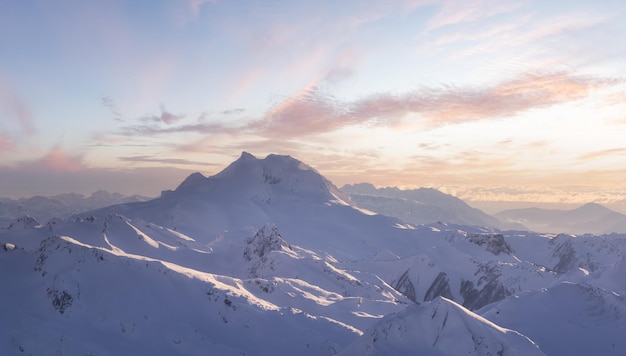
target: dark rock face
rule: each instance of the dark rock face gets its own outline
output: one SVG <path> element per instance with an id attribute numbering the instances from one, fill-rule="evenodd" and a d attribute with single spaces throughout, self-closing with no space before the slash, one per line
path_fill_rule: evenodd
<path id="1" fill-rule="evenodd" d="M 48 297 L 52 300 L 52 304 L 54 308 L 62 315 L 72 304 L 74 297 L 66 291 L 60 291 L 56 289 L 52 288 L 47 288 Z"/>
<path id="2" fill-rule="evenodd" d="M 441 296 L 445 297 L 449 299 L 453 299 L 450 289 L 448 275 L 444 272 L 440 272 L 426 292 L 424 297 L 424 301 L 431 301 L 437 297 Z"/>
<path id="3" fill-rule="evenodd" d="M 244 252 L 244 258 L 248 261 L 250 261 L 256 257 L 263 258 L 269 251 L 280 251 L 284 247 L 291 249 L 290 245 L 283 239 L 275 225 L 270 224 L 266 224 L 252 237 L 247 239 L 246 242 L 247 246 Z"/>
<path id="4" fill-rule="evenodd" d="M 494 255 L 498 255 L 502 253 L 511 254 L 513 253 L 511 246 L 507 243 L 502 234 L 474 234 L 469 237 L 469 241 L 480 246 L 485 246 L 486 250 L 494 254 Z"/>
<path id="5" fill-rule="evenodd" d="M 465 280 L 461 282 L 460 293 L 463 298 L 463 306 L 471 310 L 476 310 L 486 305 L 505 298 L 513 293 L 506 288 L 499 280 L 501 272 L 497 267 L 490 263 L 479 265 L 476 275 L 480 275 L 477 284 L 474 286 L 474 282 Z"/>
<path id="6" fill-rule="evenodd" d="M 267 224 L 260 229 L 259 229 L 255 235 L 246 240 L 246 247 L 243 254 L 245 260 L 252 263 L 248 270 L 248 275 L 253 278 L 263 277 L 261 271 L 268 269 L 272 271 L 276 268 L 276 262 L 268 254 L 273 251 L 281 251 L 283 248 L 291 250 L 291 246 L 283 239 L 277 227 L 272 224 Z"/>
<path id="7" fill-rule="evenodd" d="M 484 286 L 481 290 L 476 289 L 472 281 L 462 281 L 460 291 L 464 299 L 464 301 L 462 305 L 470 310 L 477 310 L 488 304 L 498 301 L 512 294 L 506 288 L 496 281 L 491 281 Z"/>
<path id="8" fill-rule="evenodd" d="M 556 273 L 561 274 L 565 273 L 576 267 L 578 260 L 576 256 L 576 252 L 573 247 L 570 241 L 566 241 L 555 248 L 552 256 L 558 258 L 558 263 L 552 268 Z"/>
<path id="9" fill-rule="evenodd" d="M 596 271 L 600 267 L 601 263 L 588 249 L 586 252 L 584 248 L 580 248 L 581 244 L 574 243 L 574 240 L 582 239 L 584 245 L 595 248 L 598 252 L 605 251 L 610 255 L 616 254 L 619 249 L 617 240 L 607 239 L 599 239 L 592 235 L 575 237 L 567 234 L 559 234 L 549 242 L 554 246 L 552 256 L 556 261 L 552 270 L 558 274 L 563 274 L 578 268 L 582 268 L 592 272 Z"/>
<path id="10" fill-rule="evenodd" d="M 397 281 L 392 282 L 392 287 L 398 291 L 417 304 L 419 304 L 416 295 L 415 288 L 409 277 L 409 270 L 406 270 L 398 279 Z"/>

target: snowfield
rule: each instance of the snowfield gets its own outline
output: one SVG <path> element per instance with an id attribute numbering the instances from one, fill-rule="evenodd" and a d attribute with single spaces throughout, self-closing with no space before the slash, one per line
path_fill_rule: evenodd
<path id="1" fill-rule="evenodd" d="M 626 355 L 626 309 L 626 235 L 552 235 L 439 222 L 425 225 L 412 224 L 362 209 L 314 169 L 288 156 L 270 155 L 262 160 L 244 152 L 240 158 L 214 177 L 192 174 L 179 187 L 153 200 L 120 204 L 42 223 L 28 217 L 18 218 L 0 230 L 0 354 L 5 355 L 336 355 Z"/>

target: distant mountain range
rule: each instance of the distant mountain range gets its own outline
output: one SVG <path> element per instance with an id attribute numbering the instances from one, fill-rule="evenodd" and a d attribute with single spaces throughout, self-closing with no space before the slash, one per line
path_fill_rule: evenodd
<path id="1" fill-rule="evenodd" d="M 461 199 L 432 188 L 423 188 L 408 190 L 404 190 L 394 187 L 378 188 L 368 183 L 344 185 L 341 190 L 349 195 L 351 200 L 360 207 L 385 215 L 395 217 L 407 223 L 418 224 L 427 224 L 439 222 L 454 224 L 493 227 L 500 229 L 525 229 L 523 225 L 513 222 L 503 222 L 498 219 L 470 206 Z"/>
<path id="2" fill-rule="evenodd" d="M 598 234 L 605 234 L 615 232 L 626 232 L 626 215 L 620 213 L 595 203 L 589 203 L 575 209 L 569 210 L 562 210 L 535 208 L 518 209 L 508 210 L 495 214 L 496 217 L 505 222 L 521 224 L 531 230 L 541 232 L 581 234 L 587 233 Z"/>
<path id="3" fill-rule="evenodd" d="M 39 221 L 44 223 L 53 218 L 66 218 L 74 214 L 107 206 L 124 203 L 145 201 L 150 198 L 138 195 L 126 196 L 116 193 L 111 193 L 101 190 L 93 193 L 89 196 L 73 193 L 63 194 L 49 197 L 39 196 L 18 199 L 0 198 L 0 227 L 5 226 L 11 221 L 19 217 L 27 215 L 32 217 Z"/>
<path id="4" fill-rule="evenodd" d="M 626 232 L 626 215 L 596 203 L 589 203 L 575 209 L 568 210 L 536 208 L 510 209 L 491 215 L 469 205 L 461 199 L 432 188 L 424 188 L 404 190 L 394 187 L 378 188 L 369 183 L 346 184 L 339 189 L 335 188 L 334 194 L 342 195 L 345 200 L 369 211 L 396 218 L 405 223 L 414 224 L 430 224 L 440 222 L 452 224 L 489 227 L 501 230 L 528 230 L 545 233 L 596 234 L 603 234 L 615 232 Z M 45 223 L 54 218 L 62 219 L 88 211 L 120 204 L 150 201 L 150 198 L 138 195 L 127 196 L 100 190 L 88 196 L 74 193 L 62 194 L 54 196 L 38 196 L 18 199 L 0 198 L 0 227 L 7 226 L 15 219 L 28 215 L 41 223 Z M 202 174 L 196 173 L 188 177 L 177 190 L 183 190 L 197 182 L 207 180 Z"/>

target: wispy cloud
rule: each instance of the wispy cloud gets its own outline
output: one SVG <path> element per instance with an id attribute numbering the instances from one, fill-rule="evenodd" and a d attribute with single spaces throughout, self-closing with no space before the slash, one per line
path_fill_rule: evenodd
<path id="1" fill-rule="evenodd" d="M 408 114 L 418 114 L 426 125 L 435 126 L 514 116 L 519 113 L 538 108 L 543 108 L 584 98 L 593 89 L 612 86 L 624 82 L 624 79 L 602 78 L 579 76 L 565 72 L 556 73 L 527 73 L 510 80 L 492 85 L 473 87 L 442 86 L 438 87 L 425 87 L 403 94 L 379 94 L 352 102 L 342 102 L 313 85 L 275 106 L 261 119 L 251 124 L 248 129 L 267 137 L 295 137 L 332 131 L 345 126 L 364 124 L 375 125 L 393 125 Z"/>
<path id="2" fill-rule="evenodd" d="M 143 155 L 139 156 L 134 156 L 118 157 L 118 160 L 128 162 L 144 162 L 153 163 L 168 164 L 183 165 L 206 166 L 214 166 L 215 164 L 205 162 L 176 158 L 163 158 L 152 156 Z"/>
<path id="3" fill-rule="evenodd" d="M 506 2 L 491 0 L 473 0 L 460 2 L 451 0 L 442 1 L 438 12 L 429 20 L 425 26 L 425 31 L 431 31 L 446 26 L 456 25 L 462 23 L 480 21 L 499 14 L 512 12 L 525 5 L 526 1 L 520 1 Z"/>
<path id="4" fill-rule="evenodd" d="M 124 121 L 123 116 L 121 112 L 115 103 L 112 97 L 110 96 L 105 96 L 101 98 L 101 105 L 110 111 L 116 121 Z"/>
<path id="5" fill-rule="evenodd" d="M 232 109 L 222 110 L 220 113 L 224 115 L 229 115 L 240 114 L 244 112 L 246 110 L 243 108 L 236 108 Z"/>
<path id="6" fill-rule="evenodd" d="M 353 101 L 342 101 L 320 88 L 316 79 L 293 96 L 284 99 L 269 109 L 260 119 L 239 127 L 227 126 L 221 123 L 175 124 L 185 116 L 172 114 L 162 108 L 161 115 L 148 116 L 143 119 L 152 123 L 124 126 L 118 133 L 124 136 L 150 136 L 186 132 L 204 134 L 254 135 L 271 139 L 290 139 L 331 132 L 348 126 L 363 125 L 374 127 L 389 126 L 393 127 L 410 115 L 413 124 L 430 127 L 509 117 L 534 109 L 545 108 L 582 99 L 595 89 L 605 88 L 624 83 L 624 79 L 582 76 L 566 72 L 550 73 L 526 73 L 509 80 L 490 85 L 461 87 L 446 85 L 435 87 L 424 87 L 402 94 L 381 93 Z"/>
<path id="7" fill-rule="evenodd" d="M 168 110 L 162 103 L 159 108 L 160 114 L 149 114 L 133 120 L 123 120 L 131 122 L 120 128 L 115 134 L 125 136 L 131 136 L 135 135 L 144 136 L 151 136 L 170 133 L 185 132 L 199 132 L 197 133 L 209 132 L 213 129 L 213 125 L 204 123 L 183 124 L 175 125 L 185 119 L 187 115 L 181 114 L 174 114 Z M 209 113 L 203 112 L 198 116 L 197 121 L 203 121 Z"/>
<path id="8" fill-rule="evenodd" d="M 179 121 L 185 118 L 185 115 L 181 114 L 174 114 L 166 109 L 162 103 L 160 106 L 160 115 L 149 115 L 142 118 L 147 121 L 160 122 L 164 123 L 167 125 L 169 125 Z"/>
<path id="9" fill-rule="evenodd" d="M 156 126 L 148 124 L 138 125 L 131 125 L 121 128 L 116 134 L 124 136 L 152 136 L 176 133 L 187 133 L 210 134 L 229 132 L 235 132 L 235 129 L 226 127 L 221 124 L 209 124 L 202 123 L 198 124 L 189 124 L 167 127 Z"/>
<path id="10" fill-rule="evenodd" d="M 202 7 L 208 3 L 212 3 L 215 1 L 213 0 L 190 0 L 189 2 L 189 6 L 191 10 L 194 17 L 194 18 L 199 16 Z"/>
<path id="11" fill-rule="evenodd" d="M 26 101 L 25 101 L 0 80 L 0 113 L 4 113 L 8 117 L 13 120 L 17 121 L 20 128 L 21 133 L 29 135 L 35 133 L 34 117 L 30 108 Z"/>
<path id="12" fill-rule="evenodd" d="M 318 88 L 315 81 L 295 95 L 284 100 L 274 107 L 261 119 L 250 124 L 246 129 L 267 137 L 294 137 L 330 131 L 346 125 L 358 123 L 342 109 L 346 104 L 339 101 L 330 95 L 326 95 Z"/>
<path id="13" fill-rule="evenodd" d="M 6 153 L 14 150 L 15 148 L 15 142 L 10 136 L 0 133 L 0 153 Z"/>
<path id="14" fill-rule="evenodd" d="M 589 152 L 579 156 L 578 159 L 582 161 L 586 161 L 606 157 L 616 156 L 625 157 L 626 155 L 626 147 L 621 147 L 619 148 L 615 148 L 593 151 Z"/>

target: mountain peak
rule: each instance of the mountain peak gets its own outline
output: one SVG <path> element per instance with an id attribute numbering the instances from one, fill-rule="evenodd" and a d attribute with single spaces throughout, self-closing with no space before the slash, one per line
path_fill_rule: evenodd
<path id="1" fill-rule="evenodd" d="M 605 213 L 612 212 L 610 209 L 600 204 L 592 202 L 589 202 L 573 210 L 575 211 L 588 212 L 592 212 Z"/>
<path id="2" fill-rule="evenodd" d="M 240 198 L 248 199 L 252 198 L 256 201 L 270 202 L 274 199 L 283 197 L 301 198 L 305 197 L 326 202 L 335 201 L 345 204 L 350 201 L 348 197 L 337 189 L 332 183 L 319 174 L 315 169 L 288 155 L 271 154 L 262 159 L 260 159 L 244 150 L 239 158 L 217 174 L 208 178 L 199 173 L 192 174 L 177 187 L 175 192 L 206 193 L 213 193 L 225 199 Z"/>
<path id="3" fill-rule="evenodd" d="M 238 160 L 256 160 L 257 158 L 253 155 L 250 153 L 246 151 L 242 151 L 242 152 Z"/>
<path id="4" fill-rule="evenodd" d="M 28 215 L 24 215 L 16 219 L 14 219 L 8 227 L 8 229 L 29 229 L 34 228 L 41 225 L 36 219 Z"/>
<path id="5" fill-rule="evenodd" d="M 203 184 L 207 179 L 205 176 L 198 172 L 195 172 L 188 176 L 176 189 L 177 190 L 182 190 L 197 186 Z"/>

